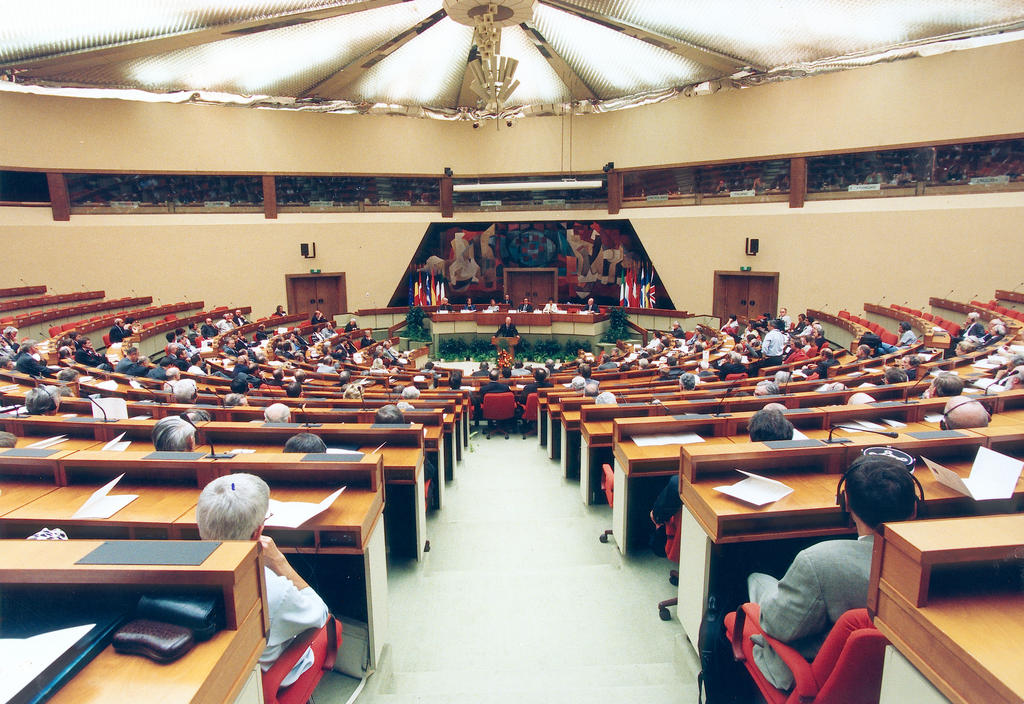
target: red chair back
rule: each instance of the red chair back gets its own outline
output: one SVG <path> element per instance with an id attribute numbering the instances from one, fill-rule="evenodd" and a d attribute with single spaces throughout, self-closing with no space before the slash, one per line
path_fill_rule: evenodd
<path id="1" fill-rule="evenodd" d="M 524 407 L 522 418 L 526 421 L 536 421 L 538 404 L 538 394 L 535 392 L 528 395 Z"/>
<path id="2" fill-rule="evenodd" d="M 679 529 L 681 518 L 681 511 L 671 517 L 666 525 L 666 557 L 669 561 L 677 564 L 680 560 L 681 531 Z"/>
<path id="3" fill-rule="evenodd" d="M 516 405 L 514 395 L 510 392 L 503 393 L 489 393 L 484 396 L 482 402 L 481 407 L 483 418 L 487 420 L 505 420 L 514 417 Z"/>
<path id="4" fill-rule="evenodd" d="M 614 472 L 611 466 L 606 463 L 602 465 L 601 488 L 604 492 L 609 506 L 614 506 Z"/>
<path id="5" fill-rule="evenodd" d="M 726 374 L 725 381 L 737 380 L 744 379 L 748 378 L 748 374 L 744 372 L 745 373 L 736 373 Z"/>
<path id="6" fill-rule="evenodd" d="M 333 616 L 329 616 L 326 624 L 321 629 L 310 629 L 296 638 L 267 671 L 262 673 L 264 704 L 304 704 L 308 702 L 325 671 L 333 669 L 342 636 L 342 626 Z M 287 687 L 281 688 L 280 683 L 303 655 L 307 648 L 311 648 L 314 656 L 314 664 Z"/>

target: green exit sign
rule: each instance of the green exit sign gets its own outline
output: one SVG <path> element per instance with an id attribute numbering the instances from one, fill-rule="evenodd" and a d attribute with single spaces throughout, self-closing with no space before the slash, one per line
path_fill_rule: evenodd
<path id="1" fill-rule="evenodd" d="M 751 271 L 751 266 L 742 266 L 741 268 L 740 266 L 740 271 L 744 271 L 748 272 Z"/>
<path id="2" fill-rule="evenodd" d="M 321 273 L 321 269 L 310 269 L 310 273 L 313 274 L 317 274 Z"/>

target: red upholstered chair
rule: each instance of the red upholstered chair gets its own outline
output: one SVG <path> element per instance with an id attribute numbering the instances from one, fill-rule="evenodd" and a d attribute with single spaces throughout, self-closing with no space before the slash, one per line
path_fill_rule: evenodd
<path id="1" fill-rule="evenodd" d="M 666 558 L 674 564 L 678 565 L 680 558 L 680 534 L 681 510 L 671 518 L 666 526 Z M 672 598 L 658 603 L 659 617 L 664 621 L 671 621 L 671 614 L 668 609 L 678 604 L 678 598 Z M 673 568 L 669 573 L 669 582 L 674 586 L 678 586 L 679 571 Z"/>
<path id="2" fill-rule="evenodd" d="M 607 502 L 610 507 L 614 505 L 614 471 L 610 464 L 604 463 L 602 466 L 601 485 L 601 489 L 605 494 Z M 600 542 L 607 543 L 609 538 L 613 533 L 613 529 L 606 529 L 599 537 Z"/>
<path id="3" fill-rule="evenodd" d="M 105 346 L 108 347 L 111 345 L 110 337 L 109 334 L 104 334 L 102 337 Z"/>
<path id="4" fill-rule="evenodd" d="M 854 609 L 843 614 L 833 627 L 814 661 L 809 663 L 793 648 L 763 633 L 759 625 L 759 605 L 748 603 L 741 606 L 742 615 L 738 620 L 736 612 L 725 616 L 726 635 L 733 644 L 734 657 L 744 664 L 764 698 L 770 704 L 876 704 L 879 698 L 884 651 L 887 640 L 872 624 L 866 609 Z M 762 635 L 793 673 L 796 684 L 791 692 L 779 691 L 767 681 L 753 660 L 753 644 L 749 638 L 755 634 Z"/>
<path id="5" fill-rule="evenodd" d="M 899 342 L 899 338 L 894 334 L 889 332 L 883 331 L 880 335 L 883 342 L 890 345 L 895 345 Z"/>
<path id="6" fill-rule="evenodd" d="M 840 310 L 838 313 L 838 317 L 849 320 L 851 316 L 849 312 L 845 310 Z"/>
<path id="7" fill-rule="evenodd" d="M 748 378 L 748 374 L 744 372 L 745 373 L 736 373 L 726 374 L 725 381 L 737 380 L 744 379 Z"/>
<path id="8" fill-rule="evenodd" d="M 537 433 L 536 425 L 538 402 L 538 394 L 535 392 L 528 395 L 521 416 L 521 421 L 528 427 L 532 422 L 533 428 L 525 431 L 521 434 L 524 440 L 528 435 Z"/>
<path id="9" fill-rule="evenodd" d="M 481 406 L 482 416 L 488 423 L 489 428 L 486 437 L 490 438 L 495 432 L 503 432 L 505 439 L 509 438 L 508 426 L 510 421 L 514 420 L 516 406 L 514 394 L 510 392 L 504 393 L 489 393 L 484 395 Z"/>
<path id="10" fill-rule="evenodd" d="M 57 337 L 62 330 L 60 325 L 58 325 L 49 327 L 48 332 L 50 337 Z"/>
<path id="11" fill-rule="evenodd" d="M 298 636 L 267 671 L 262 673 L 264 704 L 304 704 L 309 701 L 324 672 L 333 669 L 337 654 L 342 638 L 342 626 L 333 616 L 329 616 L 326 624 L 321 628 L 308 630 Z M 287 687 L 281 688 L 280 683 L 299 660 L 307 648 L 312 648 L 314 656 L 314 664 Z"/>

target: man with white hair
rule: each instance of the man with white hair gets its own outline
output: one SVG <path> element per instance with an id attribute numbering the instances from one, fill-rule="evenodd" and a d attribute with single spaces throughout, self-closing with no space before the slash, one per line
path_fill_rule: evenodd
<path id="1" fill-rule="evenodd" d="M 259 660 L 262 670 L 267 671 L 298 635 L 309 629 L 322 627 L 327 622 L 328 608 L 322 599 L 295 571 L 270 537 L 262 534 L 269 503 L 270 489 L 263 480 L 251 474 L 233 474 L 213 480 L 201 492 L 196 508 L 196 518 L 200 536 L 204 540 L 259 540 L 264 568 L 267 606 L 270 624 L 267 634 L 267 644 Z M 307 649 L 297 663 L 281 682 L 282 687 L 291 684 L 314 664 L 315 658 L 311 649 Z"/>
<path id="2" fill-rule="evenodd" d="M 2 335 L 0 335 L 0 354 L 8 356 L 13 359 L 18 353 L 19 346 L 16 340 L 18 332 L 18 329 L 12 326 L 8 326 L 3 329 Z"/>
<path id="3" fill-rule="evenodd" d="M 598 394 L 595 398 L 594 403 L 598 405 L 617 405 L 617 401 L 614 394 L 609 391 L 605 391 Z"/>
<path id="4" fill-rule="evenodd" d="M 165 369 L 165 378 L 164 383 L 162 386 L 162 390 L 173 394 L 175 385 L 180 379 L 180 370 L 174 366 L 170 366 Z"/>
<path id="5" fill-rule="evenodd" d="M 570 387 L 573 391 L 582 392 L 586 384 L 586 379 L 582 376 L 574 376 L 570 383 Z"/>
<path id="6" fill-rule="evenodd" d="M 980 340 L 985 333 L 985 329 L 983 325 L 980 321 L 980 314 L 975 311 L 967 313 L 967 318 L 964 324 L 964 329 L 963 338 L 974 338 Z"/>
<path id="7" fill-rule="evenodd" d="M 671 331 L 672 336 L 677 339 L 685 339 L 685 332 L 678 321 L 673 321 Z"/>
<path id="8" fill-rule="evenodd" d="M 195 403 L 198 396 L 198 390 L 196 382 L 191 379 L 184 379 L 176 382 L 173 386 L 173 394 L 176 403 L 190 404 Z"/>
<path id="9" fill-rule="evenodd" d="M 282 403 L 275 403 L 266 407 L 264 411 L 264 420 L 268 423 L 286 423 L 290 422 L 290 411 L 289 407 Z"/>
<path id="10" fill-rule="evenodd" d="M 420 397 L 420 392 L 419 388 L 412 384 L 404 388 L 401 395 L 403 400 L 409 400 L 416 399 Z"/>
<path id="11" fill-rule="evenodd" d="M 232 321 L 232 314 L 229 312 L 225 312 L 220 320 L 217 321 L 215 325 L 217 329 L 220 333 L 226 333 L 231 331 L 235 327 Z"/>
<path id="12" fill-rule="evenodd" d="M 779 395 L 779 386 L 773 381 L 765 380 L 757 383 L 754 390 L 754 396 L 770 396 Z"/>
<path id="13" fill-rule="evenodd" d="M 151 432 L 151 438 L 156 451 L 179 452 L 188 452 L 193 450 L 195 446 L 195 427 L 189 422 L 178 416 L 167 416 L 156 422 Z"/>
<path id="14" fill-rule="evenodd" d="M 25 411 L 31 415 L 54 415 L 59 407 L 60 403 L 60 396 L 58 388 L 53 386 L 38 386 L 29 390 L 26 395 L 25 402 Z"/>
<path id="15" fill-rule="evenodd" d="M 21 345 L 19 354 L 15 361 L 15 367 L 17 371 L 30 376 L 37 377 L 53 377 L 53 372 L 46 365 L 42 363 L 42 357 L 36 340 L 25 340 Z"/>

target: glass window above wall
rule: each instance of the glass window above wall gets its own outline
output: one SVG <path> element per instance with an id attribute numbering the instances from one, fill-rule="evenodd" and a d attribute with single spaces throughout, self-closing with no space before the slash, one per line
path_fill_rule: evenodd
<path id="1" fill-rule="evenodd" d="M 39 172 L 0 171 L 0 202 L 17 203 L 48 203 L 50 199 L 46 175 Z"/>
<path id="2" fill-rule="evenodd" d="M 334 209 L 339 210 L 371 210 L 393 208 L 436 209 L 439 199 L 439 182 L 437 178 L 429 177 L 320 176 L 276 176 L 277 203 L 282 210 Z"/>
<path id="3" fill-rule="evenodd" d="M 650 203 L 693 204 L 696 185 L 697 170 L 693 166 L 639 171 L 623 172 L 623 195 L 624 205 L 630 206 Z"/>
<path id="4" fill-rule="evenodd" d="M 540 175 L 478 178 L 455 178 L 453 182 L 454 192 L 452 199 L 456 210 L 475 210 L 497 208 L 505 210 L 546 209 L 579 209 L 606 208 L 608 195 L 607 180 L 604 174 L 594 175 L 580 175 L 573 177 Z"/>
<path id="5" fill-rule="evenodd" d="M 764 161 L 733 163 L 699 167 L 697 171 L 699 193 L 704 197 L 743 197 L 787 194 L 790 189 L 790 161 L 786 159 Z"/>
<path id="6" fill-rule="evenodd" d="M 935 148 L 935 167 L 932 182 L 936 185 L 996 186 L 1018 182 L 1024 182 L 1024 139 L 1016 139 L 979 143 L 941 146 Z"/>
<path id="7" fill-rule="evenodd" d="M 841 191 L 852 192 L 865 192 L 899 190 L 895 195 L 912 195 L 917 184 L 930 182 L 933 167 L 934 149 L 925 147 L 921 148 L 888 150 L 813 157 L 808 159 L 808 193 L 820 193 Z"/>
<path id="8" fill-rule="evenodd" d="M 72 207 L 126 208 L 158 208 L 161 212 L 184 208 L 250 208 L 263 205 L 262 179 L 256 176 L 103 174 L 66 174 L 66 180 Z"/>

